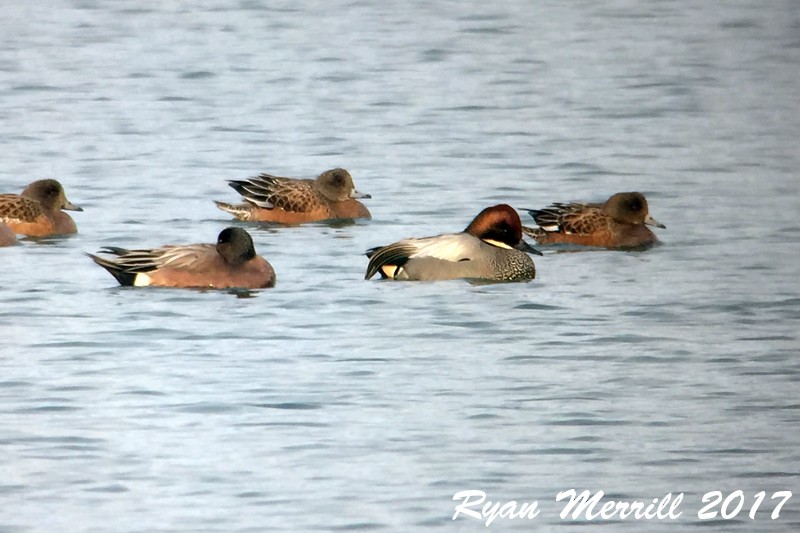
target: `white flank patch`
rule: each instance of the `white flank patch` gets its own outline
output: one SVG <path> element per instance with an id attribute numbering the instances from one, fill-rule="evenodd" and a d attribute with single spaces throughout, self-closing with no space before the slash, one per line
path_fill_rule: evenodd
<path id="1" fill-rule="evenodd" d="M 399 269 L 396 265 L 385 265 L 381 267 L 381 269 L 384 274 L 391 279 L 395 279 L 395 277 Z"/>
<path id="2" fill-rule="evenodd" d="M 134 286 L 140 287 L 143 286 L 147 286 L 151 285 L 151 277 L 144 273 L 138 273 L 134 280 Z"/>

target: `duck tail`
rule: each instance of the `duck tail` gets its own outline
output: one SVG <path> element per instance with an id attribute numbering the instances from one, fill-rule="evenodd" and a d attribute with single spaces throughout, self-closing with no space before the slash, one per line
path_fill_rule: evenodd
<path id="1" fill-rule="evenodd" d="M 218 208 L 232 215 L 237 219 L 245 221 L 250 220 L 251 214 L 251 207 L 247 204 L 232 204 L 220 201 L 214 201 Z"/>
<path id="2" fill-rule="evenodd" d="M 112 260 L 92 254 L 86 253 L 94 262 L 105 269 L 123 286 L 133 286 L 137 275 L 136 272 L 127 271 L 124 266 Z M 118 253 L 110 248 L 103 250 L 112 253 Z"/>

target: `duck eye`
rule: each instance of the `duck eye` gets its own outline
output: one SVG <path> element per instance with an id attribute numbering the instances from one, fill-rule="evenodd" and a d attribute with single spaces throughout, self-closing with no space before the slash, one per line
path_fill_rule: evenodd
<path id="1" fill-rule="evenodd" d="M 511 226 L 504 222 L 499 224 L 496 229 L 498 237 L 502 239 L 507 240 L 512 238 L 514 234 L 513 230 Z"/>

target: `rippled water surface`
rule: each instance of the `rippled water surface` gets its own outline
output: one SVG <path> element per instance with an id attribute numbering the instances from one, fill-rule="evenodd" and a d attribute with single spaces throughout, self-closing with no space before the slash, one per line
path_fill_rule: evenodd
<path id="1" fill-rule="evenodd" d="M 125 2 L 71 2 L 6 2 L 0 15 L 0 192 L 16 192 L 33 179 L 54 175 L 84 212 L 73 214 L 81 233 L 68 238 L 29 240 L 0 251 L 3 277 L 0 295 L 0 531 L 483 531 L 483 522 L 464 515 L 452 521 L 457 491 L 484 490 L 492 501 L 540 501 L 536 520 L 497 518 L 491 530 L 655 530 L 796 531 L 800 526 L 799 392 L 800 104 L 800 9 L 796 2 L 470 2 Z M 600 201 L 625 189 L 645 192 L 663 244 L 641 253 L 544 249 L 535 282 L 522 284 L 364 282 L 365 249 L 407 237 L 462 230 L 481 208 L 504 201 L 522 209 L 571 200 Z M 373 221 L 281 228 L 244 225 L 279 274 L 276 289 L 244 293 L 122 288 L 84 255 L 106 245 L 144 247 L 169 243 L 211 242 L 230 221 L 211 201 L 238 199 L 225 182 L 263 172 L 307 178 L 335 165 L 349 168 L 375 217 Z M 611 500 L 647 500 L 683 492 L 682 516 L 675 521 L 561 520 L 555 494 L 569 488 L 605 491 Z M 698 519 L 702 495 L 743 490 L 744 509 L 732 518 Z M 797 491 L 773 521 L 773 491 Z M 747 515 L 758 491 L 768 494 L 753 521 Z"/>

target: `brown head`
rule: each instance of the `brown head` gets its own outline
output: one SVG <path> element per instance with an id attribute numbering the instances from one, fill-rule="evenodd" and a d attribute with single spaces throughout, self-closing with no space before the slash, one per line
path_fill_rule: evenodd
<path id="1" fill-rule="evenodd" d="M 473 220 L 464 231 L 482 240 L 488 244 L 501 248 L 512 248 L 526 252 L 542 255 L 539 251 L 533 248 L 522 239 L 522 225 L 518 214 L 512 207 L 506 204 L 501 204 L 483 209 Z"/>
<path id="2" fill-rule="evenodd" d="M 228 264 L 234 266 L 241 265 L 257 256 L 256 254 L 253 241 L 249 233 L 243 229 L 236 227 L 228 227 L 219 234 L 216 246 L 216 250 L 223 260 Z"/>
<path id="3" fill-rule="evenodd" d="M 323 196 L 332 201 L 344 201 L 353 198 L 371 198 L 371 195 L 359 193 L 356 189 L 351 175 L 347 170 L 340 168 L 335 168 L 324 172 L 317 177 L 315 181 L 315 186 Z"/>
<path id="4" fill-rule="evenodd" d="M 618 222 L 627 224 L 638 225 L 646 224 L 662 228 L 666 228 L 650 216 L 647 202 L 643 194 L 636 192 L 624 192 L 615 194 L 603 205 L 603 212 Z"/>
<path id="5" fill-rule="evenodd" d="M 73 204 L 67 199 L 62 185 L 56 179 L 45 179 L 38 180 L 28 185 L 21 194 L 21 196 L 37 200 L 45 209 L 54 211 L 59 210 L 83 211 L 83 209 Z"/>

